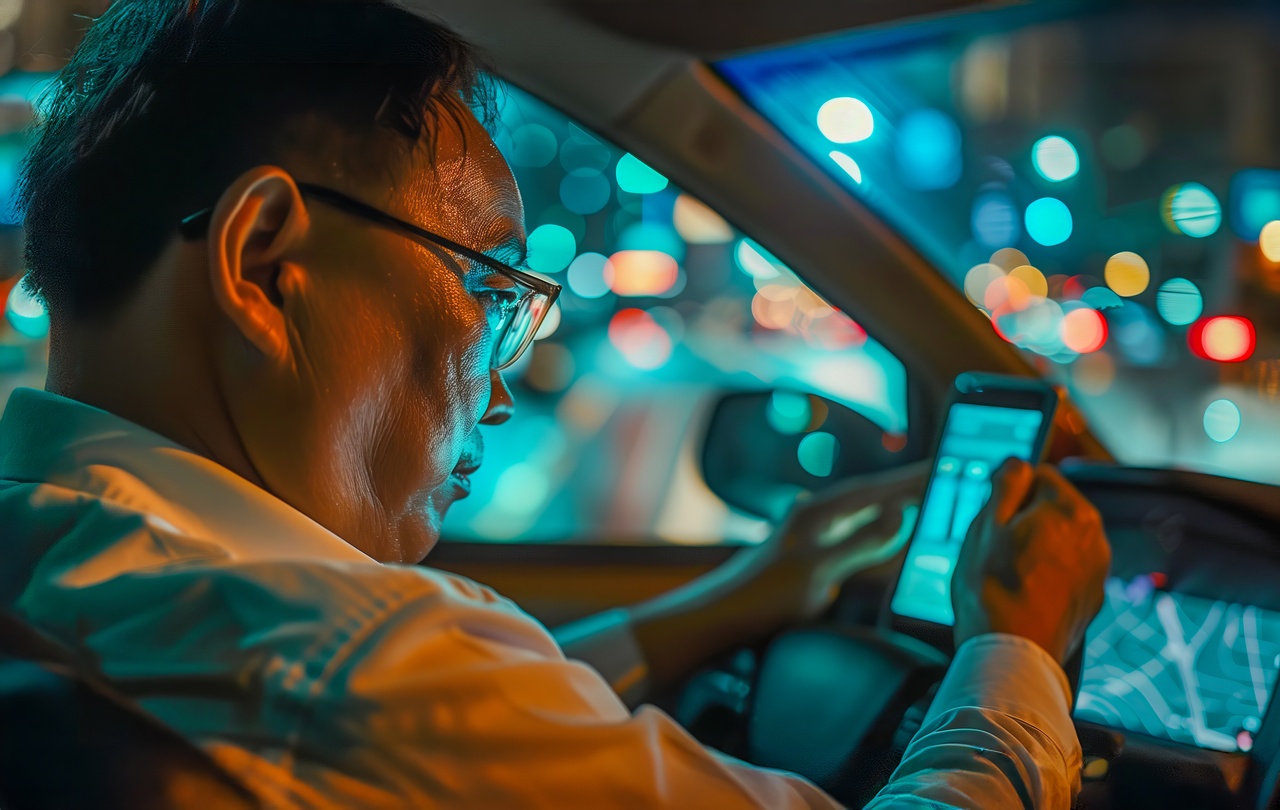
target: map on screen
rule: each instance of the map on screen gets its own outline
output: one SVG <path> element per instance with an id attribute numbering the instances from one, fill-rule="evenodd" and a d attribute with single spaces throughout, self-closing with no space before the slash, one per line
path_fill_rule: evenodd
<path id="1" fill-rule="evenodd" d="M 1088 631 L 1076 718 L 1199 747 L 1230 752 L 1250 750 L 1266 709 L 1280 666 L 1280 614 L 1254 607 L 1157 590 L 1154 577 L 1146 576 L 1129 581 L 1114 578 L 1107 582 L 1105 603 Z"/>

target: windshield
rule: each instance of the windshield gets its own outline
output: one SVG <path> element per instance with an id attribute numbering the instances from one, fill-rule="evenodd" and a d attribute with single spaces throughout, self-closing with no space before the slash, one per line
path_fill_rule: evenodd
<path id="1" fill-rule="evenodd" d="M 1187 467 L 1253 480 L 1280 482 L 1280 466 L 1272 458 L 1280 444 L 1280 361 L 1277 356 L 1280 308 L 1280 156 L 1277 152 L 1277 12 L 1255 4 L 1213 2 L 1078 14 L 1066 20 L 1029 7 L 957 17 L 735 58 L 716 66 L 753 106 L 902 234 L 982 311 L 1002 337 L 1022 348 L 1045 375 L 1067 384 L 1102 440 L 1128 464 Z"/>

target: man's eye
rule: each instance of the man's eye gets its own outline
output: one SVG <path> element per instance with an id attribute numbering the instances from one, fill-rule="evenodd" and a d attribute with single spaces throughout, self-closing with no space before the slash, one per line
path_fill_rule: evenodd
<path id="1" fill-rule="evenodd" d="M 478 293 L 478 297 L 485 308 L 487 315 L 492 319 L 503 320 L 515 309 L 520 297 L 519 293 L 514 290 L 504 290 L 486 289 Z"/>

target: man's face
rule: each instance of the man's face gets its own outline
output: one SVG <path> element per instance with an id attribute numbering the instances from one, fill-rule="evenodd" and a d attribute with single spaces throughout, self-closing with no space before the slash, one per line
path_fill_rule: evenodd
<path id="1" fill-rule="evenodd" d="M 423 558 L 436 542 L 449 505 L 469 492 L 470 479 L 484 452 L 478 425 L 504 422 L 511 413 L 511 396 L 500 376 L 490 370 L 491 343 L 485 310 L 513 292 L 510 280 L 458 256 L 307 199 L 308 229 L 296 256 L 296 270 L 281 270 L 282 308 L 292 358 L 264 384 L 273 391 L 246 391 L 231 404 L 251 462 L 267 489 L 378 560 L 414 563 Z M 523 260 L 523 207 L 508 166 L 482 127 L 468 115 L 463 133 L 450 124 L 440 126 L 434 156 L 411 156 L 404 176 L 357 180 L 331 167 L 317 179 L 390 214 L 511 264 Z"/>

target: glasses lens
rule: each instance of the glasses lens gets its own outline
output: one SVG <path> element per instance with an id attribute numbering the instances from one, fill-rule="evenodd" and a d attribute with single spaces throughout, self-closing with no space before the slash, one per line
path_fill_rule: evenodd
<path id="1" fill-rule="evenodd" d="M 495 331 L 493 365 L 495 369 L 502 370 L 513 364 L 532 341 L 549 308 L 549 298 L 541 293 L 530 293 L 520 302 L 502 327 Z"/>

